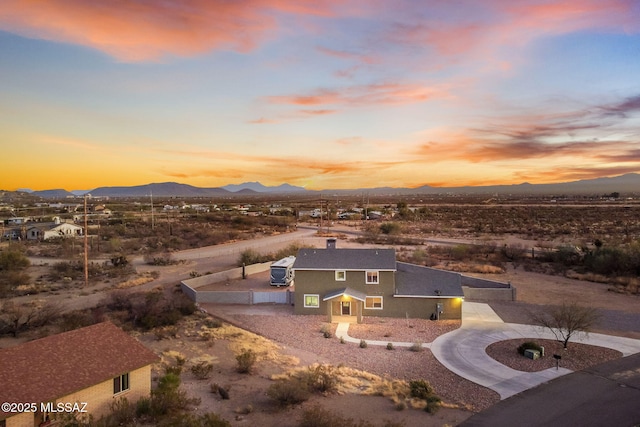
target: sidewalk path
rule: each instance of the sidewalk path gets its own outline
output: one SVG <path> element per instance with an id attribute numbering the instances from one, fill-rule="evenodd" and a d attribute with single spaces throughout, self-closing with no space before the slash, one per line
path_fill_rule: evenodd
<path id="1" fill-rule="evenodd" d="M 424 343 L 423 348 L 430 348 L 435 357 L 448 369 L 462 377 L 499 393 L 502 400 L 558 377 L 571 373 L 571 370 L 563 368 L 552 368 L 537 372 L 523 372 L 512 369 L 494 360 L 486 354 L 485 348 L 495 342 L 519 338 L 555 339 L 551 332 L 536 326 L 504 323 L 487 304 L 464 302 L 463 307 L 463 319 L 461 328 L 438 337 L 431 343 Z M 573 341 L 577 342 L 615 349 L 627 356 L 640 352 L 640 340 L 592 333 L 587 336 L 582 335 Z M 360 339 L 348 336 L 349 323 L 339 323 L 336 332 L 336 336 L 348 342 L 359 343 Z M 368 345 L 387 345 L 387 341 L 366 340 Z M 393 342 L 394 347 L 411 347 L 414 343 Z"/>

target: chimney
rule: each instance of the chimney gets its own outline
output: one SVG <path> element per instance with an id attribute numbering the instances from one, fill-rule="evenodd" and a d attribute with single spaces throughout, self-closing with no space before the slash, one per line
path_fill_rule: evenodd
<path id="1" fill-rule="evenodd" d="M 328 238 L 326 242 L 326 249 L 336 249 L 336 245 L 337 239 L 335 238 Z"/>

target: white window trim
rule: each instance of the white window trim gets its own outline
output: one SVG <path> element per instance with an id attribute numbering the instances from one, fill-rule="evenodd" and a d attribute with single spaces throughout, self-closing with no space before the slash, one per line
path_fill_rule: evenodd
<path id="1" fill-rule="evenodd" d="M 319 298 L 319 294 L 304 294 L 303 297 L 303 304 L 305 308 L 319 308 L 320 299 Z M 307 305 L 307 297 L 314 297 L 312 296 L 316 297 L 317 301 L 318 301 L 317 305 Z"/>
<path id="2" fill-rule="evenodd" d="M 370 310 L 382 310 L 384 305 L 383 300 L 384 300 L 382 296 L 366 296 L 365 301 L 365 309 Z M 369 298 L 379 298 L 380 300 L 380 307 L 367 307 L 367 299 L 371 299 Z"/>
<path id="3" fill-rule="evenodd" d="M 114 387 L 116 378 L 119 382 L 119 386 L 120 390 L 118 391 L 114 391 L 114 395 L 118 395 L 126 392 L 130 390 L 131 387 L 130 382 L 130 373 L 128 372 L 126 373 L 121 375 L 114 378 Z M 123 377 L 125 377 L 126 375 L 126 388 L 123 388 Z"/>
<path id="4" fill-rule="evenodd" d="M 379 284 L 380 276 L 380 272 L 376 270 L 369 270 L 365 271 L 365 283 L 368 284 Z M 376 281 L 369 281 L 369 273 L 375 273 L 376 275 Z"/>
<path id="5" fill-rule="evenodd" d="M 346 281 L 346 271 L 344 270 L 336 270 L 335 273 L 335 280 L 338 281 Z M 342 273 L 343 278 L 339 278 L 339 273 Z"/>

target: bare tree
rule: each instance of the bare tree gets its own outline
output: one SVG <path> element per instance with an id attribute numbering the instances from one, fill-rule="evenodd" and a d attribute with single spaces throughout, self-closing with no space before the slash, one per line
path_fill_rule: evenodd
<path id="1" fill-rule="evenodd" d="M 595 324 L 599 321 L 600 315 L 596 310 L 590 307 L 580 306 L 575 303 L 568 303 L 564 302 L 559 306 L 553 306 L 548 312 L 530 313 L 534 323 L 550 330 L 553 334 L 558 342 L 563 344 L 564 349 L 567 349 L 569 341 L 577 335 L 581 333 L 588 333 Z"/>

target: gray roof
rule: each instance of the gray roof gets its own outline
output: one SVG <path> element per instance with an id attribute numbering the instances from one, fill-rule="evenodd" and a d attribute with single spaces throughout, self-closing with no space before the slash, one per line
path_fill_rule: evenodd
<path id="1" fill-rule="evenodd" d="M 294 269 L 305 270 L 381 270 L 396 271 L 395 249 L 340 249 L 336 248 L 328 249 L 302 248 L 298 252 L 294 266 Z"/>
<path id="2" fill-rule="evenodd" d="M 406 263 L 398 262 L 397 265 L 396 282 L 397 296 L 430 297 L 436 298 L 451 297 L 455 297 L 460 298 L 464 296 L 461 284 L 461 275 L 457 273 L 420 266 Z"/>
<path id="3" fill-rule="evenodd" d="M 364 302 L 366 298 L 366 294 L 362 292 L 347 287 L 328 293 L 323 299 L 323 301 L 327 301 L 331 299 L 345 295 Z"/>

